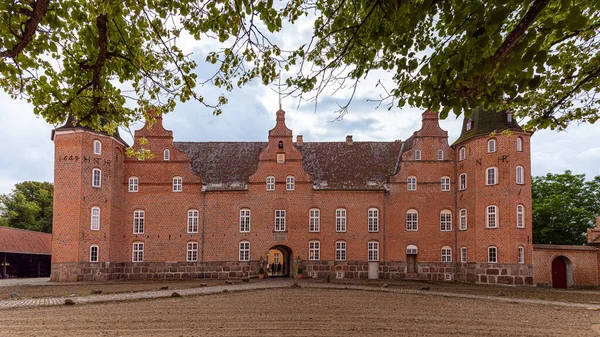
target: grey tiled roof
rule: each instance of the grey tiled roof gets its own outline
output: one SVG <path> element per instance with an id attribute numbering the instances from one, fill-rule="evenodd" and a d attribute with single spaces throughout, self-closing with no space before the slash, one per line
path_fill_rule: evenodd
<path id="1" fill-rule="evenodd" d="M 511 123 L 507 122 L 507 117 L 505 112 L 498 112 L 491 110 L 485 111 L 481 108 L 477 108 L 473 112 L 470 118 L 464 118 L 461 134 L 459 138 L 453 144 L 457 144 L 473 137 L 481 135 L 490 135 L 493 131 L 500 132 L 507 129 L 515 131 L 523 131 L 514 118 L 513 118 Z M 472 127 L 470 131 L 466 131 L 466 124 L 469 119 L 472 119 Z"/>

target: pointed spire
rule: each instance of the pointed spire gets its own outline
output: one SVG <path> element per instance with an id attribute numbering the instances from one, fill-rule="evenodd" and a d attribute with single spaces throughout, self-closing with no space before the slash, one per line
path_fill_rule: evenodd
<path id="1" fill-rule="evenodd" d="M 282 104 L 281 87 L 281 71 L 278 75 L 279 79 L 278 91 L 279 97 L 279 109 L 281 112 L 282 108 Z"/>

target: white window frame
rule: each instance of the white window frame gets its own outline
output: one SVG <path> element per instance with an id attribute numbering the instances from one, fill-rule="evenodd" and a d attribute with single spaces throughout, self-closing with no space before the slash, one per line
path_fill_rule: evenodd
<path id="1" fill-rule="evenodd" d="M 519 246 L 518 249 L 518 263 L 520 264 L 524 264 L 525 257 L 525 253 L 524 248 L 523 246 Z"/>
<path id="2" fill-rule="evenodd" d="M 466 158 L 466 148 L 464 146 L 459 149 L 459 161 L 465 160 Z"/>
<path id="3" fill-rule="evenodd" d="M 95 206 L 91 208 L 91 215 L 90 230 L 95 231 L 99 231 L 100 229 L 100 214 L 101 216 L 100 208 L 96 206 Z"/>
<path id="4" fill-rule="evenodd" d="M 444 263 L 451 263 L 452 261 L 452 251 L 451 247 L 447 246 L 443 246 L 441 249 L 441 262 Z"/>
<path id="5" fill-rule="evenodd" d="M 275 210 L 275 231 L 278 232 L 283 232 L 287 229 L 285 229 L 286 225 L 285 223 L 286 217 L 286 211 L 284 210 Z"/>
<path id="6" fill-rule="evenodd" d="M 313 208 L 309 210 L 309 232 L 320 232 L 320 210 L 316 208 Z"/>
<path id="7" fill-rule="evenodd" d="M 98 262 L 99 260 L 99 246 L 95 244 L 91 245 L 90 246 L 90 251 L 89 262 L 94 263 Z M 94 257 L 93 251 L 95 247 L 95 260 Z"/>
<path id="8" fill-rule="evenodd" d="M 143 210 L 136 210 L 134 211 L 133 222 L 133 234 L 144 234 L 145 226 L 145 211 Z"/>
<path id="9" fill-rule="evenodd" d="M 437 160 L 441 161 L 444 160 L 444 151 L 442 150 L 438 150 Z"/>
<path id="10" fill-rule="evenodd" d="M 335 257 L 336 261 L 345 261 L 346 259 L 346 250 L 347 244 L 346 246 L 346 241 L 336 241 L 336 253 Z"/>
<path id="11" fill-rule="evenodd" d="M 138 177 L 137 177 L 133 176 L 135 177 L 130 177 L 128 180 L 128 192 L 134 193 L 138 192 L 139 188 L 139 181 Z"/>
<path id="12" fill-rule="evenodd" d="M 182 192 L 182 177 L 178 176 L 174 176 L 176 177 L 173 177 L 172 191 L 175 192 Z"/>
<path id="13" fill-rule="evenodd" d="M 497 167 L 490 167 L 486 169 L 486 184 L 487 186 L 496 185 L 498 184 L 498 171 Z"/>
<path id="14" fill-rule="evenodd" d="M 415 160 L 421 160 L 421 151 L 422 150 L 419 149 L 415 150 Z"/>
<path id="15" fill-rule="evenodd" d="M 465 208 L 459 210 L 460 214 L 459 212 L 460 216 L 459 229 L 462 230 L 466 230 L 468 229 L 467 214 L 467 209 L 463 209 Z"/>
<path id="16" fill-rule="evenodd" d="M 346 223 L 347 225 L 346 219 L 346 215 L 347 213 L 345 208 L 340 208 L 336 209 L 336 232 L 346 232 Z"/>
<path id="17" fill-rule="evenodd" d="M 487 152 L 490 153 L 495 153 L 497 150 L 497 146 L 496 139 L 489 139 L 487 145 Z"/>
<path id="18" fill-rule="evenodd" d="M 409 176 L 407 179 L 407 190 L 412 191 L 416 191 L 417 189 L 417 178 L 414 176 Z"/>
<path id="19" fill-rule="evenodd" d="M 406 213 L 406 230 L 409 231 L 418 231 L 418 211 L 414 209 L 409 209 Z"/>
<path id="20" fill-rule="evenodd" d="M 101 170 L 98 168 L 93 168 L 92 171 L 92 187 L 97 188 L 101 188 L 101 175 L 102 177 Z"/>
<path id="21" fill-rule="evenodd" d="M 468 252 L 467 247 L 461 247 L 461 263 L 467 263 L 468 259 Z"/>
<path id="22" fill-rule="evenodd" d="M 379 213 L 377 208 L 369 208 L 368 211 L 368 232 L 378 232 L 379 230 Z"/>
<path id="23" fill-rule="evenodd" d="M 189 209 L 187 213 L 187 233 L 198 233 L 199 225 L 199 211 L 196 209 Z"/>
<path id="24" fill-rule="evenodd" d="M 368 261 L 372 262 L 379 261 L 379 242 L 377 241 L 369 241 L 368 244 Z"/>
<path id="25" fill-rule="evenodd" d="M 198 242 L 194 241 L 190 241 L 188 242 L 187 243 L 187 248 L 186 261 L 189 262 L 197 262 L 198 260 Z"/>
<path id="26" fill-rule="evenodd" d="M 440 213 L 440 231 L 447 232 L 452 231 L 452 212 L 448 210 L 442 210 Z"/>
<path id="27" fill-rule="evenodd" d="M 494 205 L 489 205 L 487 206 L 486 207 L 486 228 L 499 228 L 499 217 L 498 206 Z"/>
<path id="28" fill-rule="evenodd" d="M 507 123 L 511 123 L 513 122 L 513 118 L 511 113 L 509 111 L 507 114 L 506 112 Z"/>
<path id="29" fill-rule="evenodd" d="M 143 242 L 137 242 L 137 241 L 132 243 L 132 262 L 143 262 L 144 260 L 144 250 L 145 246 Z"/>
<path id="30" fill-rule="evenodd" d="M 168 149 L 164 149 L 163 154 L 163 160 L 166 161 L 170 161 L 170 150 Z"/>
<path id="31" fill-rule="evenodd" d="M 498 262 L 498 248 L 495 246 L 489 246 L 488 249 L 488 263 L 493 264 L 499 263 Z"/>
<path id="32" fill-rule="evenodd" d="M 467 132 L 472 130 L 472 119 L 468 119 L 466 123 L 466 130 Z"/>
<path id="33" fill-rule="evenodd" d="M 524 178 L 524 168 L 521 166 L 517 166 L 516 169 L 516 184 L 517 184 L 521 185 L 525 183 Z"/>
<path id="34" fill-rule="evenodd" d="M 240 232 L 250 232 L 251 218 L 251 213 L 250 209 L 246 208 L 242 208 L 244 209 L 240 209 Z"/>
<path id="35" fill-rule="evenodd" d="M 269 191 L 275 191 L 275 177 L 273 176 L 267 176 L 266 179 L 266 190 Z"/>
<path id="36" fill-rule="evenodd" d="M 317 261 L 320 260 L 320 241 L 316 240 L 313 240 L 309 241 L 309 260 L 313 261 Z"/>
<path id="37" fill-rule="evenodd" d="M 293 191 L 295 188 L 295 177 L 293 176 L 287 176 L 286 179 L 286 190 L 289 191 Z"/>
<path id="38" fill-rule="evenodd" d="M 517 228 L 525 228 L 525 209 L 524 205 L 520 204 L 518 204 L 517 207 L 517 218 L 516 225 L 517 223 Z"/>
<path id="39" fill-rule="evenodd" d="M 459 190 L 466 190 L 467 188 L 467 174 L 465 173 L 461 173 L 459 177 Z"/>
<path id="40" fill-rule="evenodd" d="M 238 246 L 239 248 L 239 261 L 243 262 L 246 261 L 250 261 L 250 242 L 248 241 L 241 241 Z"/>
<path id="41" fill-rule="evenodd" d="M 523 150 L 523 139 L 521 137 L 517 137 L 516 144 L 516 148 L 517 152 L 522 152 Z"/>
<path id="42" fill-rule="evenodd" d="M 450 191 L 451 189 L 451 182 L 450 177 L 446 176 L 445 176 L 441 178 L 441 191 Z"/>
<path id="43" fill-rule="evenodd" d="M 102 143 L 98 140 L 94 140 L 93 143 L 93 154 L 97 155 L 101 155 L 102 151 Z"/>
<path id="44" fill-rule="evenodd" d="M 417 255 L 418 253 L 418 247 L 415 245 L 408 245 L 406 248 L 406 254 L 409 255 Z"/>

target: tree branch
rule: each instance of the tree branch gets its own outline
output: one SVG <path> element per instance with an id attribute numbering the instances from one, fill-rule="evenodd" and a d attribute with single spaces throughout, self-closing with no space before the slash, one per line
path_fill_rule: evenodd
<path id="1" fill-rule="evenodd" d="M 50 0 L 38 0 L 33 7 L 33 11 L 31 16 L 27 21 L 25 26 L 25 30 L 21 40 L 11 49 L 0 52 L 0 58 L 14 58 L 18 56 L 31 41 L 37 29 L 39 24 L 46 13 L 50 2 Z"/>

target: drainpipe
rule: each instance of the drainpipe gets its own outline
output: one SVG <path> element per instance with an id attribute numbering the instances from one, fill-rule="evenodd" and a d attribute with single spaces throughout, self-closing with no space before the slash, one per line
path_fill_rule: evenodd
<path id="1" fill-rule="evenodd" d="M 454 250 L 456 258 L 455 261 L 455 277 L 458 269 L 460 273 L 461 253 L 458 248 L 458 231 L 460 224 L 460 214 L 458 214 L 457 196 L 458 194 L 457 182 L 458 174 L 458 167 L 456 155 L 455 154 L 454 162 L 454 166 L 455 174 L 453 194 L 454 194 L 454 220 L 459 219 L 459 221 L 454 221 Z"/>
<path id="2" fill-rule="evenodd" d="M 206 199 L 205 201 L 206 192 L 204 186 L 202 186 L 202 191 L 201 189 L 202 197 L 202 222 L 201 243 L 201 263 L 200 268 L 201 278 L 205 278 L 204 271 L 204 258 L 205 236 L 205 209 Z"/>

